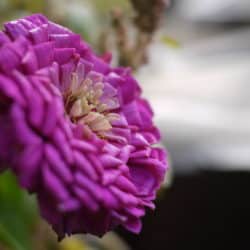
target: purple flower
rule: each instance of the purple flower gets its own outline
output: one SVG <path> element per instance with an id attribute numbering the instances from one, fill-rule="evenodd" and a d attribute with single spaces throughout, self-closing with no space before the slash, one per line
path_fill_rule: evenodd
<path id="1" fill-rule="evenodd" d="M 166 154 L 164 150 L 154 146 L 160 139 L 159 131 L 152 122 L 153 113 L 147 101 L 141 97 L 141 90 L 128 68 L 111 68 L 107 58 L 97 57 L 85 42 L 81 40 L 80 36 L 63 27 L 49 21 L 42 15 L 37 14 L 4 24 L 4 31 L 0 33 L 0 159 L 2 168 L 10 168 L 17 176 L 21 186 L 37 196 L 42 216 L 50 223 L 61 239 L 65 234 L 82 233 L 101 235 L 119 225 L 135 233 L 139 233 L 141 229 L 141 218 L 145 213 L 145 207 L 153 208 L 157 190 L 163 180 L 166 169 Z"/>

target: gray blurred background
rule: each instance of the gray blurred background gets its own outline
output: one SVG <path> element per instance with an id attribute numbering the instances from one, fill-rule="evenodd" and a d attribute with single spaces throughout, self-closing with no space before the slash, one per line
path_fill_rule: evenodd
<path id="1" fill-rule="evenodd" d="M 138 77 L 145 86 L 146 95 L 150 97 L 154 105 L 157 121 L 164 132 L 164 140 L 168 146 L 172 156 L 175 171 L 188 171 L 197 167 L 219 168 L 233 170 L 250 170 L 250 164 L 250 37 L 250 0 L 224 0 L 220 1 L 212 0 L 177 0 L 172 3 L 172 7 L 167 14 L 166 21 L 162 32 L 178 41 L 179 45 L 177 49 L 166 48 L 163 44 L 156 43 L 152 46 L 150 64 L 141 70 Z"/>

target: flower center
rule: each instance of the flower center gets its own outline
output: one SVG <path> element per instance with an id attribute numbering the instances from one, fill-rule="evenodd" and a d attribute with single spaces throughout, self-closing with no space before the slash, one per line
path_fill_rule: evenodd
<path id="1" fill-rule="evenodd" d="M 112 121 L 116 120 L 120 118 L 119 114 L 113 112 L 111 111 L 119 108 L 119 104 L 118 99 L 114 90 L 108 83 L 104 83 L 101 75 L 94 75 L 88 74 L 83 80 L 79 79 L 78 74 L 74 72 L 71 75 L 71 82 L 69 87 L 64 93 L 64 100 L 66 113 L 68 114 L 72 122 L 85 125 L 99 136 L 101 137 L 105 137 L 105 133 L 112 129 Z"/>

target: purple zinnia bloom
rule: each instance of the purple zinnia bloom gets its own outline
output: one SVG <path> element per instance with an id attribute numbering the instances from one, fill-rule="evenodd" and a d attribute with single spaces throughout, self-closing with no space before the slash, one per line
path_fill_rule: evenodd
<path id="1" fill-rule="evenodd" d="M 50 223 L 61 239 L 65 234 L 82 233 L 91 233 L 99 236 L 119 225 L 135 233 L 141 231 L 141 218 L 145 213 L 145 207 L 153 208 L 157 190 L 163 180 L 166 169 L 166 154 L 164 150 L 153 145 L 159 142 L 160 134 L 152 121 L 153 112 L 147 101 L 141 97 L 141 90 L 128 68 L 112 68 L 109 63 L 110 56 L 99 58 L 78 35 L 63 27 L 51 22 L 41 15 L 36 14 L 18 20 L 9 22 L 4 25 L 4 31 L 0 33 L 0 159 L 2 168 L 9 168 L 16 174 L 21 186 L 37 196 L 42 216 Z"/>

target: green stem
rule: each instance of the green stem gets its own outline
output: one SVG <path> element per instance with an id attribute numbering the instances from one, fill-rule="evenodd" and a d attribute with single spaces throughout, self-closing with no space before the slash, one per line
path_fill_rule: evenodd
<path id="1" fill-rule="evenodd" d="M 10 247 L 14 250 L 25 250 L 18 242 L 4 227 L 0 222 L 0 238 Z"/>

